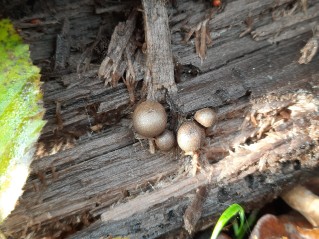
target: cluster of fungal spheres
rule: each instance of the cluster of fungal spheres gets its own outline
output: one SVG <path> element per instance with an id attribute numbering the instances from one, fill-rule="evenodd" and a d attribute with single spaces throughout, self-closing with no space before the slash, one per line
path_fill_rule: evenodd
<path id="1" fill-rule="evenodd" d="M 198 168 L 199 150 L 201 148 L 205 138 L 205 132 L 204 128 L 208 128 L 215 124 L 217 119 L 217 115 L 212 109 L 208 108 L 203 108 L 195 113 L 194 118 L 196 122 L 192 121 L 184 122 L 179 128 L 177 132 L 177 140 L 179 147 L 186 153 L 184 154 L 192 156 L 192 170 L 191 174 L 194 175 L 196 174 Z"/>
<path id="2" fill-rule="evenodd" d="M 133 116 L 133 126 L 137 134 L 141 136 L 141 138 L 145 138 L 149 140 L 150 152 L 153 153 L 155 152 L 155 147 L 154 142 L 158 148 L 163 151 L 168 151 L 175 146 L 175 137 L 172 131 L 166 129 L 167 121 L 167 115 L 164 107 L 160 103 L 153 101 L 147 100 L 138 105 L 134 111 Z"/>
<path id="3" fill-rule="evenodd" d="M 138 105 L 134 111 L 133 116 L 133 126 L 137 134 L 142 138 L 149 140 L 150 150 L 151 153 L 155 153 L 155 145 L 159 150 L 168 151 L 174 147 L 176 143 L 176 139 L 174 133 L 166 128 L 167 122 L 167 115 L 164 107 L 159 102 L 147 100 Z M 198 167 L 199 150 L 204 142 L 205 136 L 205 128 L 211 127 L 216 122 L 217 116 L 213 110 L 209 108 L 204 108 L 196 112 L 194 116 L 195 121 L 189 121 L 182 123 L 177 132 L 177 142 L 180 148 L 184 151 L 185 155 L 189 155 L 192 156 L 192 160 L 193 170 L 192 174 L 195 175 Z"/>

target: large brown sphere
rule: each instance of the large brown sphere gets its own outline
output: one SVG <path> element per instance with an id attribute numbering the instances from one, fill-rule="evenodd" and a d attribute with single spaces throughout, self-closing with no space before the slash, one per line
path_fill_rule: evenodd
<path id="1" fill-rule="evenodd" d="M 152 138 L 157 136 L 161 134 L 165 129 L 167 122 L 167 115 L 164 108 L 160 103 L 153 101 L 148 100 L 144 102 L 143 102 L 136 107 L 133 114 L 133 126 L 136 132 L 141 135 L 147 138 Z"/>
<path id="2" fill-rule="evenodd" d="M 202 144 L 204 136 L 204 132 L 202 128 L 199 127 L 196 123 L 192 122 L 186 122 L 182 124 L 178 130 L 177 135 L 177 141 L 180 148 L 187 153 L 194 152 L 200 148 Z"/>

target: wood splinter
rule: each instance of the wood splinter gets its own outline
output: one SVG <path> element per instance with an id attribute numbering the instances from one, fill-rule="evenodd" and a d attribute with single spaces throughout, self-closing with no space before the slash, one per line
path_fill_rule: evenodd
<path id="1" fill-rule="evenodd" d="M 203 206 L 207 196 L 207 186 L 203 186 L 199 187 L 196 191 L 195 197 L 194 198 L 191 203 L 187 208 L 183 216 L 184 224 L 184 226 L 188 233 L 192 236 L 196 230 L 196 225 L 200 218 L 201 218 Z"/>
<path id="2" fill-rule="evenodd" d="M 302 54 L 298 61 L 299 64 L 307 64 L 311 61 L 318 51 L 319 43 L 318 44 L 319 38 L 319 25 L 318 25 L 314 33 L 314 36 L 308 40 L 308 41 L 304 47 L 300 50 L 301 54 Z"/>
<path id="3" fill-rule="evenodd" d="M 146 52 L 147 56 L 146 67 L 146 72 L 144 80 L 144 85 L 147 90 L 147 99 L 159 101 L 163 100 L 166 92 L 173 94 L 177 92 L 177 88 L 174 79 L 174 68 L 171 45 L 171 38 L 169 29 L 167 9 L 165 5 L 167 1 L 159 0 L 142 0 L 142 4 L 144 9 L 144 25 L 146 46 L 147 46 Z"/>
<path id="4" fill-rule="evenodd" d="M 214 14 L 214 11 L 211 11 L 207 17 L 202 21 L 198 23 L 195 27 L 192 27 L 186 35 L 183 41 L 187 43 L 193 34 L 195 33 L 195 48 L 196 54 L 200 57 L 202 63 L 205 58 L 206 58 L 207 46 L 211 46 L 213 41 L 212 40 L 210 33 L 209 28 L 207 25 L 208 23 L 212 18 Z"/>
<path id="5" fill-rule="evenodd" d="M 122 56 L 125 50 L 132 35 L 136 25 L 137 11 L 133 10 L 128 19 L 125 23 L 121 23 L 116 26 L 111 38 L 111 40 L 108 49 L 107 55 L 102 62 L 100 67 L 98 71 L 98 75 L 100 79 L 105 79 L 105 85 L 111 84 L 112 86 L 116 86 L 118 81 L 121 77 L 120 70 L 123 56 Z"/>

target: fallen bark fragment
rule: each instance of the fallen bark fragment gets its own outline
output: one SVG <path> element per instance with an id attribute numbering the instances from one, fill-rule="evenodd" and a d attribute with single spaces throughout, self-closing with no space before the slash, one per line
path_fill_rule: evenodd
<path id="1" fill-rule="evenodd" d="M 188 233 L 192 236 L 196 230 L 196 225 L 200 218 L 201 218 L 202 212 L 203 203 L 205 202 L 207 195 L 207 187 L 205 186 L 200 186 L 196 191 L 195 197 L 194 198 L 192 202 L 187 208 L 183 216 L 184 222 L 184 226 Z"/>
<path id="2" fill-rule="evenodd" d="M 203 21 L 201 29 L 200 40 L 200 45 L 199 56 L 201 59 L 202 62 L 206 57 L 207 43 L 206 44 L 207 28 L 207 22 L 211 19 L 207 19 Z"/>
<path id="3" fill-rule="evenodd" d="M 102 62 L 100 67 L 98 73 L 99 78 L 105 79 L 105 85 L 111 84 L 112 86 L 116 86 L 118 81 L 122 75 L 119 72 L 120 65 L 122 62 L 122 56 L 124 52 L 125 48 L 126 48 L 135 28 L 137 15 L 137 11 L 133 10 L 128 19 L 125 23 L 119 23 L 116 27 L 113 33 L 108 49 L 107 55 Z"/>
<path id="4" fill-rule="evenodd" d="M 127 48 L 125 50 L 125 56 L 127 64 L 127 69 L 126 74 L 124 79 L 123 77 L 123 81 L 127 88 L 129 94 L 130 102 L 132 105 L 135 101 L 135 89 L 137 81 L 135 70 L 132 62 L 132 58 L 131 56 L 133 53 L 135 49 L 130 51 L 127 46 Z"/>
<path id="5" fill-rule="evenodd" d="M 77 73 L 79 74 L 87 72 L 89 70 L 89 66 L 91 62 L 92 56 L 94 50 L 97 46 L 102 40 L 102 36 L 103 28 L 104 27 L 100 26 L 97 36 L 95 40 L 90 47 L 87 48 L 82 54 L 77 64 Z"/>
<path id="6" fill-rule="evenodd" d="M 130 8 L 135 6 L 137 3 L 137 1 L 133 0 L 127 0 L 115 1 L 104 0 L 96 2 L 95 9 L 96 14 L 110 13 L 119 12 L 123 12 Z"/>
<path id="7" fill-rule="evenodd" d="M 196 53 L 199 57 L 202 63 L 205 58 L 206 58 L 207 46 L 211 46 L 212 42 L 213 42 L 211 37 L 210 32 L 208 25 L 209 22 L 212 18 L 215 12 L 214 11 L 210 11 L 208 15 L 209 16 L 205 16 L 205 19 L 197 24 L 196 26 L 191 28 L 187 34 L 185 35 L 184 42 L 187 43 L 192 35 L 195 33 L 195 49 Z"/>

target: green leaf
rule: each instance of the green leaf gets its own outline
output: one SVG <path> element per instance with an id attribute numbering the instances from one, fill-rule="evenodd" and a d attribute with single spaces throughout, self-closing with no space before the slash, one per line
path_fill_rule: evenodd
<path id="1" fill-rule="evenodd" d="M 233 224 L 234 226 L 234 230 L 236 238 L 244 226 L 245 219 L 245 215 L 244 210 L 240 205 L 236 204 L 232 204 L 223 212 L 216 224 L 214 228 L 213 232 L 211 236 L 211 239 L 216 239 L 221 231 L 230 220 L 238 214 L 239 214 L 240 223 L 239 227 L 237 223 Z"/>
<path id="2" fill-rule="evenodd" d="M 40 88 L 40 69 L 32 64 L 28 45 L 24 44 L 12 25 L 8 19 L 0 20 L 0 57 L 1 61 L 0 66 L 0 224 L 14 208 L 16 201 L 22 192 L 22 188 L 28 175 L 30 163 L 31 163 L 35 149 L 35 144 L 45 123 L 42 119 L 44 112 L 42 105 L 42 94 Z"/>
<path id="3" fill-rule="evenodd" d="M 251 230 L 250 228 L 256 221 L 256 220 L 259 210 L 255 209 L 250 213 L 248 218 L 247 218 L 246 222 L 242 228 L 236 232 L 235 233 L 237 239 L 241 239 L 244 238 L 245 234 L 247 234 L 247 232 Z M 237 220 L 235 223 L 237 224 Z"/>

